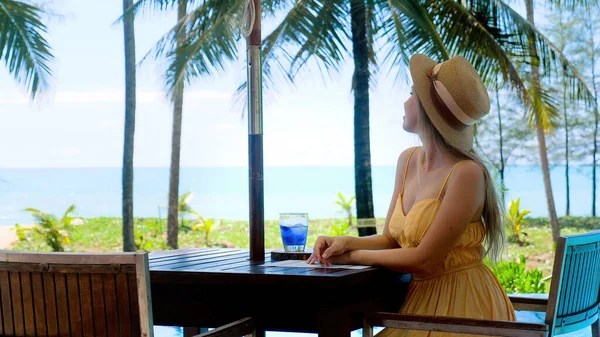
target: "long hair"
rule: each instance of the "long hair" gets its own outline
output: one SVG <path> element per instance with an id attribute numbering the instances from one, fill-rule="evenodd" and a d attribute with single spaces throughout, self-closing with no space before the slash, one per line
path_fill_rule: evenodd
<path id="1" fill-rule="evenodd" d="M 430 144 L 434 144 L 445 150 L 452 155 L 463 160 L 471 160 L 478 164 L 484 173 L 484 178 L 486 187 L 486 191 L 482 218 L 485 229 L 484 244 L 485 249 L 484 256 L 488 256 L 491 262 L 495 263 L 499 261 L 501 257 L 505 242 L 504 210 L 500 205 L 494 182 L 489 171 L 482 160 L 473 149 L 469 151 L 464 151 L 449 144 L 437 130 L 425 112 L 421 103 L 419 101 L 419 123 L 418 125 L 421 136 L 429 140 Z"/>

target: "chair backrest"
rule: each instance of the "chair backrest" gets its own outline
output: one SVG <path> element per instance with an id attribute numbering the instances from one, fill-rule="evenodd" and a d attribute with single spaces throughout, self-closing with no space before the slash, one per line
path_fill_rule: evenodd
<path id="1" fill-rule="evenodd" d="M 16 336 L 61 337 L 65 336 L 98 337 L 153 337 L 153 329 L 147 253 L 93 253 L 33 253 L 0 251 L 0 336 Z"/>
<path id="2" fill-rule="evenodd" d="M 546 316 L 546 322 L 550 330 L 549 336 L 572 332 L 589 326 L 597 321 L 599 317 L 600 295 L 600 230 L 584 234 L 560 237 L 557 245 L 552 276 L 552 280 Z"/>

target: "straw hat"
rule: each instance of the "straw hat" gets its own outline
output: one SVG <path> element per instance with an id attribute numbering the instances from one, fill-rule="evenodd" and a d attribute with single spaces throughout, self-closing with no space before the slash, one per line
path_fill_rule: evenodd
<path id="1" fill-rule="evenodd" d="M 410 68 L 414 89 L 426 113 L 437 130 L 449 144 L 465 151 L 471 150 L 473 145 L 474 124 L 490 111 L 490 103 L 488 93 L 480 77 L 472 65 L 464 57 L 456 56 L 444 62 L 439 64 L 427 56 L 420 54 L 414 54 L 410 60 Z"/>

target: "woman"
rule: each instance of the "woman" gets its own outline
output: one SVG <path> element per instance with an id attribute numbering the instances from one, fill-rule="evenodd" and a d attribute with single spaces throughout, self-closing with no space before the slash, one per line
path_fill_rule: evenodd
<path id="1" fill-rule="evenodd" d="M 394 193 L 387 216 L 383 234 L 366 237 L 318 237 L 308 263 L 374 265 L 412 274 L 412 280 L 401 313 L 501 320 L 515 320 L 514 309 L 494 274 L 482 261 L 487 254 L 493 262 L 500 256 L 504 239 L 502 213 L 490 173 L 473 150 L 473 124 L 489 112 L 490 105 L 488 93 L 477 72 L 465 58 L 458 56 L 439 64 L 424 55 L 417 54 L 410 59 L 410 70 L 413 84 L 411 96 L 405 103 L 404 130 L 418 135 L 423 145 L 403 151 L 398 160 Z M 384 336 L 425 335 L 434 333 L 388 329 L 379 333 Z"/>

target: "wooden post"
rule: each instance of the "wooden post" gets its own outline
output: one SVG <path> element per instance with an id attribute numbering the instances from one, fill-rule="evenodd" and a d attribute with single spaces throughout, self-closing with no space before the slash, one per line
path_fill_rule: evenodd
<path id="1" fill-rule="evenodd" d="M 247 54 L 248 110 L 249 132 L 248 142 L 249 172 L 249 189 L 250 259 L 253 261 L 264 261 L 265 250 L 264 245 L 264 204 L 263 161 L 263 134 L 262 111 L 262 75 L 261 52 L 261 0 L 252 0 L 254 5 L 254 22 L 250 36 L 247 39 Z"/>

